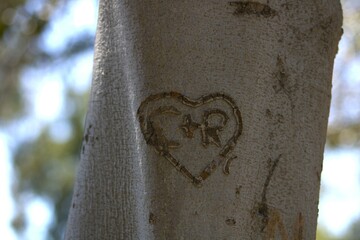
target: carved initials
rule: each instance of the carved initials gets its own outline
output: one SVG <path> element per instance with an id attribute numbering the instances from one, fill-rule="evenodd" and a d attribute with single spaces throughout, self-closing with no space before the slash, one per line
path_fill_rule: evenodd
<path id="1" fill-rule="evenodd" d="M 221 93 L 216 93 L 207 95 L 195 100 L 188 98 L 177 92 L 167 92 L 151 95 L 141 103 L 137 113 L 140 124 L 141 130 L 145 139 L 146 143 L 154 147 L 156 152 L 169 161 L 172 165 L 195 185 L 199 186 L 205 179 L 209 177 L 220 164 L 224 164 L 223 171 L 225 174 L 229 174 L 229 165 L 236 156 L 229 156 L 233 150 L 242 131 L 242 120 L 240 111 L 233 99 L 226 95 Z M 166 116 L 170 119 L 175 116 L 182 115 L 182 121 L 178 126 L 183 133 L 185 138 L 192 139 L 198 131 L 201 135 L 201 144 L 205 147 L 214 146 L 222 149 L 219 152 L 218 157 L 210 161 L 204 169 L 197 175 L 192 174 L 172 153 L 172 149 L 181 148 L 180 143 L 167 137 L 160 123 L 156 122 L 155 119 L 160 116 Z M 217 108 L 208 109 L 203 112 L 201 121 L 195 121 L 191 115 L 183 112 L 174 106 L 174 102 L 183 106 L 193 108 L 203 107 L 204 105 L 216 102 L 220 103 L 230 110 L 231 116 L 221 109 Z M 232 136 L 223 143 L 219 133 L 224 130 L 230 118 L 235 122 Z M 158 107 L 149 111 L 149 106 L 153 104 Z"/>

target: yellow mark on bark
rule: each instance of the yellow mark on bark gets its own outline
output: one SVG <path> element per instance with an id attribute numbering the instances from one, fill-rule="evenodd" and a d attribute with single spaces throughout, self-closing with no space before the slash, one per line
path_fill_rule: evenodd
<path id="1" fill-rule="evenodd" d="M 270 210 L 270 215 L 269 220 L 266 227 L 266 240 L 271 240 L 276 239 L 276 236 L 279 235 L 281 240 L 303 240 L 304 238 L 303 234 L 304 228 L 304 219 L 302 213 L 298 213 L 296 221 L 293 227 L 293 234 L 292 238 L 290 238 L 286 229 L 283 221 L 280 214 L 277 210 L 273 209 Z"/>

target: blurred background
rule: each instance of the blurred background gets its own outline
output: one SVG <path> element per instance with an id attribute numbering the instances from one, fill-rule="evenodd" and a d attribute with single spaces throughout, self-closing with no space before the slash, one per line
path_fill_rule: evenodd
<path id="1" fill-rule="evenodd" d="M 97 17 L 98 0 L 1 0 L 0 5 L 0 237 L 5 240 L 24 239 L 39 240 L 48 239 L 61 240 L 65 228 L 82 137 L 84 118 L 86 111 L 92 71 L 93 48 Z M 360 4 L 359 0 L 342 0 L 344 15 L 344 34 L 341 40 L 334 71 L 333 93 L 324 163 L 319 211 L 318 240 L 360 240 Z"/>

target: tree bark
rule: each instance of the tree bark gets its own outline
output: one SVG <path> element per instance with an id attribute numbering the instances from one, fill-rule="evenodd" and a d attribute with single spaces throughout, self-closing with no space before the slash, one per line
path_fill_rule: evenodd
<path id="1" fill-rule="evenodd" d="M 341 32 L 341 7 L 338 0 L 319 0 L 229 1 L 219 0 L 199 1 L 189 0 L 179 1 L 101 0 L 95 49 L 94 74 L 81 157 L 65 239 L 277 239 L 286 240 L 315 239 L 320 179 L 330 100 L 333 62 Z"/>

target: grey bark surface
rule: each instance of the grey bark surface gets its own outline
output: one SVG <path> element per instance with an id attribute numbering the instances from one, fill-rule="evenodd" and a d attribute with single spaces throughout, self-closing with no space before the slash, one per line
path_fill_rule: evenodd
<path id="1" fill-rule="evenodd" d="M 101 0 L 95 49 L 94 72 L 89 108 L 84 133 L 84 141 L 65 239 L 271 239 L 315 239 L 320 179 L 330 100 L 333 62 L 341 32 L 341 7 L 338 0 L 287 0 L 232 2 L 221 0 L 179 1 Z"/>

